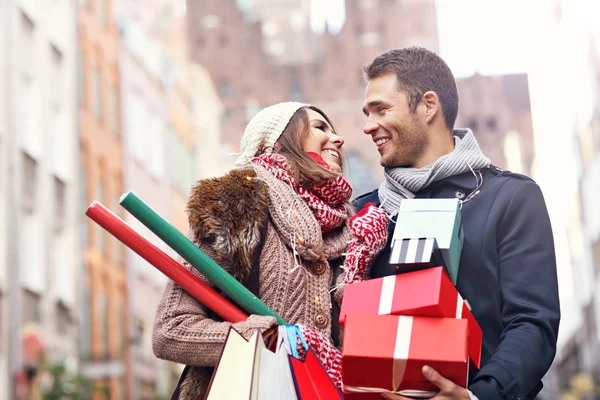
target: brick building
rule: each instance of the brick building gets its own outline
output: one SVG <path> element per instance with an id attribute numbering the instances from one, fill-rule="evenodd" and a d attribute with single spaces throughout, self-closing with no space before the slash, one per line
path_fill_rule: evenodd
<path id="1" fill-rule="evenodd" d="M 120 85 L 118 61 L 119 49 L 119 36 L 116 21 L 113 17 L 113 1 L 86 0 L 78 7 L 79 49 L 79 99 L 80 103 L 79 122 L 81 153 L 81 172 L 86 180 L 82 201 L 85 205 L 97 200 L 122 215 L 117 201 L 123 190 L 123 158 L 121 144 L 120 105 Z M 124 248 L 118 241 L 92 221 L 86 220 L 85 262 L 87 279 L 82 283 L 81 358 L 90 360 L 82 366 L 83 372 L 108 388 L 110 398 L 124 400 L 127 396 L 127 348 L 129 335 L 127 325 L 127 289 Z"/>
<path id="2" fill-rule="evenodd" d="M 472 129 L 476 136 L 483 151 L 493 162 L 497 166 L 529 175 L 534 161 L 534 151 L 533 130 L 528 82 L 528 75 L 520 74 L 496 76 L 482 76 L 477 74 L 471 77 L 459 79 L 457 83 L 460 102 L 459 112 L 456 123 L 456 127 L 468 127 Z"/>
<path id="3" fill-rule="evenodd" d="M 438 50 L 435 1 L 346 0 L 346 22 L 340 33 L 334 36 L 326 30 L 323 34 L 312 34 L 309 23 L 300 24 L 306 5 L 305 1 L 280 1 L 270 5 L 258 0 L 246 2 L 246 7 L 239 8 L 235 0 L 219 1 L 188 1 L 188 31 L 192 58 L 205 66 L 216 83 L 224 106 L 222 125 L 222 141 L 233 151 L 237 151 L 240 138 L 249 119 L 264 106 L 284 100 L 296 100 L 309 102 L 321 107 L 332 119 L 338 130 L 346 140 L 346 150 L 350 159 L 349 177 L 358 193 L 373 187 L 382 178 L 375 146 L 365 146 L 362 135 L 363 118 L 361 108 L 364 85 L 362 70 L 363 65 L 387 48 L 419 45 Z M 298 25 L 295 32 L 298 42 L 295 47 L 304 48 L 311 55 L 295 63 L 290 63 L 292 48 L 282 53 L 264 51 L 261 21 L 284 23 L 284 19 L 278 10 L 279 6 L 287 8 L 292 2 L 298 6 Z M 283 43 L 292 43 L 289 29 L 281 30 Z M 276 38 L 270 37 L 267 42 L 276 42 Z"/>
<path id="4" fill-rule="evenodd" d="M 235 152 L 247 121 L 261 108 L 278 101 L 291 100 L 306 101 L 322 108 L 331 118 L 338 131 L 346 140 L 345 148 L 350 162 L 347 175 L 358 194 L 376 187 L 383 177 L 376 148 L 365 141 L 362 131 L 364 117 L 361 112 L 364 87 L 362 68 L 376 56 L 387 49 L 418 45 L 439 52 L 435 0 L 345 0 L 345 24 L 338 34 L 310 32 L 310 24 L 299 23 L 306 13 L 307 2 L 300 0 L 249 0 L 242 2 L 227 0 L 222 2 L 210 1 L 188 1 L 189 34 L 192 58 L 204 64 L 217 84 L 224 106 L 222 125 L 224 143 Z M 533 155 L 532 130 L 527 79 L 525 75 L 494 77 L 475 77 L 458 80 L 461 97 L 461 110 L 457 126 L 478 123 L 476 135 L 495 164 L 519 168 L 526 173 L 530 171 Z M 293 30 L 292 5 L 296 7 L 297 25 Z M 484 111 L 476 112 L 483 98 Z M 309 54 L 292 55 L 293 51 L 303 51 Z M 285 13 L 290 27 L 282 28 L 286 21 Z"/>

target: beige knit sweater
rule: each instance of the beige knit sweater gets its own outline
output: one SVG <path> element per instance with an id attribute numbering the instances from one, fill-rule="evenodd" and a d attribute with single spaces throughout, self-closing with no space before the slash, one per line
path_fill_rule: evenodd
<path id="1" fill-rule="evenodd" d="M 334 285 L 332 269 L 328 261 L 340 258 L 352 234 L 346 225 L 324 236 L 316 219 L 304 201 L 298 197 L 291 187 L 261 167 L 255 166 L 249 169 L 232 171 L 224 177 L 200 182 L 195 188 L 188 205 L 192 238 L 200 248 L 241 281 L 247 280 L 252 249 L 263 247 L 259 254 L 259 298 L 289 323 L 302 324 L 314 328 L 326 337 L 331 337 L 331 300 L 330 291 Z M 214 367 L 224 344 L 228 329 L 232 326 L 248 339 L 257 328 L 265 330 L 276 324 L 275 318 L 252 315 L 247 321 L 234 324 L 210 319 L 208 310 L 171 280 L 167 285 L 156 315 L 153 337 L 153 348 L 157 357 L 186 365 Z M 263 215 L 266 228 L 261 235 L 257 226 Z M 194 274 L 210 284 L 195 268 L 183 263 Z M 295 261 L 294 248 L 298 255 L 298 265 Z"/>

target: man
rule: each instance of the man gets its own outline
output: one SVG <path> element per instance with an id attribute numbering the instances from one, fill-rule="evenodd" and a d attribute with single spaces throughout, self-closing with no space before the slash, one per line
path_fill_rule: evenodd
<path id="1" fill-rule="evenodd" d="M 385 169 L 385 181 L 379 189 L 358 198 L 354 203 L 359 210 L 369 201 L 380 205 L 395 220 L 401 200 L 407 198 L 458 198 L 462 203 L 464 242 L 460 263 L 457 287 L 463 298 L 467 299 L 483 331 L 481 370 L 471 369 L 468 389 L 456 385 L 427 366 L 423 370 L 425 377 L 441 389 L 435 399 L 534 399 L 542 387 L 541 380 L 554 359 L 560 317 L 555 256 L 550 220 L 540 188 L 528 177 L 502 170 L 492 165 L 482 153 L 472 131 L 465 129 L 453 130 L 458 110 L 458 95 L 455 79 L 445 62 L 435 54 L 425 49 L 413 47 L 384 52 L 365 68 L 367 83 L 363 112 L 368 118 L 363 132 L 371 137 L 381 156 L 381 164 Z M 390 251 L 389 243 L 371 268 L 371 277 L 376 278 L 394 273 L 388 263 Z M 385 394 L 384 398 L 401 399 L 405 397 Z M 391 222 L 389 232 L 390 240 L 396 224 Z"/>

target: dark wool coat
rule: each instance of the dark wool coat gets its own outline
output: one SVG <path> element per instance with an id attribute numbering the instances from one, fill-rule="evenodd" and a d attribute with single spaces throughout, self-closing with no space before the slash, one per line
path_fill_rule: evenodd
<path id="1" fill-rule="evenodd" d="M 554 360 L 560 316 L 555 255 L 551 225 L 542 192 L 537 184 L 527 177 L 492 167 L 480 170 L 483 180 L 478 194 L 462 205 L 462 217 L 464 232 L 464 245 L 461 255 L 457 287 L 463 298 L 467 299 L 483 331 L 483 342 L 481 370 L 470 370 L 470 389 L 480 400 L 511 399 L 533 399 L 542 388 L 541 380 Z M 472 171 L 433 183 L 416 194 L 416 198 L 454 198 L 464 199 L 476 189 L 477 181 Z M 381 277 L 393 273 L 388 263 L 390 252 L 389 246 L 380 254 L 371 270 L 372 278 Z M 355 207 L 359 210 L 368 202 L 380 203 L 377 190 L 355 199 Z M 391 241 L 395 226 L 393 222 L 389 227 Z"/>

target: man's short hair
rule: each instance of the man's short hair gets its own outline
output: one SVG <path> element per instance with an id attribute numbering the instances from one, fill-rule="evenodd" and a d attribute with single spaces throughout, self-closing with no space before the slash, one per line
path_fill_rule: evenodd
<path id="1" fill-rule="evenodd" d="M 368 81 L 386 74 L 395 73 L 398 89 L 408 95 L 410 111 L 414 112 L 424 93 L 428 91 L 433 91 L 437 94 L 442 107 L 445 123 L 449 129 L 453 129 L 458 112 L 458 92 L 455 79 L 450 69 L 443 59 L 433 52 L 421 47 L 410 47 L 406 48 L 389 50 L 379 55 L 369 64 L 364 69 L 365 77 Z"/>

